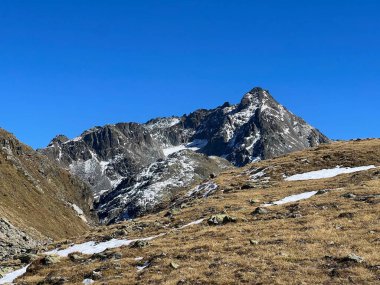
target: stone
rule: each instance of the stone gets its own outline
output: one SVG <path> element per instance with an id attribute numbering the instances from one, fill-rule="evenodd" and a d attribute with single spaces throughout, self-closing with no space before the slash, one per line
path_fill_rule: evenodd
<path id="1" fill-rule="evenodd" d="M 108 255 L 107 255 L 104 253 L 96 253 L 92 255 L 92 258 L 103 260 L 104 260 L 108 259 Z"/>
<path id="2" fill-rule="evenodd" d="M 42 264 L 47 266 L 58 263 L 60 261 L 60 257 L 56 255 L 47 255 L 49 256 L 45 256 L 42 260 Z"/>
<path id="3" fill-rule="evenodd" d="M 74 253 L 69 255 L 69 259 L 72 261 L 82 261 L 84 258 L 80 255 Z"/>
<path id="4" fill-rule="evenodd" d="M 267 214 L 270 212 L 265 208 L 261 207 L 257 207 L 252 213 L 252 215 L 256 215 Z"/>
<path id="5" fill-rule="evenodd" d="M 173 217 L 171 216 L 176 215 L 180 213 L 179 209 L 175 208 L 171 209 L 165 213 L 164 217 Z"/>
<path id="6" fill-rule="evenodd" d="M 363 258 L 359 256 L 354 253 L 350 253 L 349 255 L 343 258 L 343 261 L 348 262 L 362 263 L 364 262 L 364 258 Z"/>
<path id="7" fill-rule="evenodd" d="M 243 185 L 239 188 L 242 190 L 245 190 L 254 188 L 255 186 L 255 185 L 248 183 Z"/>
<path id="8" fill-rule="evenodd" d="M 66 283 L 67 279 L 63 277 L 59 276 L 47 276 L 45 279 L 43 284 L 44 284 L 61 285 Z"/>
<path id="9" fill-rule="evenodd" d="M 343 195 L 342 196 L 342 197 L 350 199 L 352 199 L 356 198 L 356 195 L 352 193 L 347 193 Z"/>
<path id="10" fill-rule="evenodd" d="M 138 240 L 134 242 L 129 246 L 132 248 L 141 248 L 145 247 L 149 245 L 148 241 L 140 240 Z"/>
<path id="11" fill-rule="evenodd" d="M 93 271 L 91 275 L 91 279 L 96 280 L 100 280 L 103 276 L 101 272 L 99 271 Z"/>
<path id="12" fill-rule="evenodd" d="M 251 245 L 258 245 L 259 243 L 259 241 L 251 239 L 250 242 Z"/>
<path id="13" fill-rule="evenodd" d="M 37 259 L 37 255 L 31 254 L 24 254 L 18 257 L 18 259 L 22 262 L 20 263 L 28 264 L 32 262 L 33 260 Z"/>
<path id="14" fill-rule="evenodd" d="M 338 216 L 338 218 L 345 218 L 352 219 L 354 217 L 354 213 L 348 212 L 343 212 L 345 213 L 340 213 Z"/>
<path id="15" fill-rule="evenodd" d="M 171 262 L 170 265 L 173 269 L 178 269 L 179 267 L 179 265 L 177 263 L 173 262 Z"/>
<path id="16" fill-rule="evenodd" d="M 117 259 L 122 259 L 123 257 L 123 255 L 119 252 L 114 252 L 116 253 L 112 254 L 112 258 Z"/>
<path id="17" fill-rule="evenodd" d="M 230 216 L 226 214 L 220 214 L 216 215 L 212 215 L 208 220 L 208 224 L 211 225 L 221 225 L 232 222 L 237 222 L 237 218 L 235 217 Z"/>
<path id="18" fill-rule="evenodd" d="M 116 231 L 115 231 L 113 235 L 116 237 L 126 236 L 127 235 L 127 231 L 123 230 L 125 229 L 121 229 Z"/>

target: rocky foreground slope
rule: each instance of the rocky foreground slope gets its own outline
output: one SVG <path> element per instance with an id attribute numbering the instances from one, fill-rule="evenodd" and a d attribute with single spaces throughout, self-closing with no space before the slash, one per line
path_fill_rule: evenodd
<path id="1" fill-rule="evenodd" d="M 254 88 L 244 96 L 239 104 L 233 105 L 226 103 L 212 110 L 199 110 L 181 117 L 160 118 L 149 121 L 145 124 L 123 123 L 90 129 L 78 137 L 70 140 L 66 137 L 61 135 L 52 140 L 48 147 L 39 151 L 71 172 L 90 184 L 97 202 L 96 206 L 104 223 L 138 216 L 155 210 L 166 201 L 169 196 L 174 196 L 184 187 L 197 183 L 199 179 L 206 179 L 209 175 L 224 170 L 229 161 L 232 165 L 241 166 L 251 162 L 269 158 L 329 142 L 329 139 L 278 103 L 267 91 L 260 88 Z M 167 172 L 163 177 L 167 177 L 170 171 L 171 183 L 153 184 L 149 182 L 152 168 L 156 173 Z M 194 177 L 183 182 L 183 173 L 194 172 L 186 177 Z M 179 155 L 170 155 L 184 149 L 190 150 Z M 168 170 L 168 165 L 175 165 L 177 171 Z M 206 159 L 204 155 L 220 159 Z"/>
<path id="2" fill-rule="evenodd" d="M 46 158 L 29 147 L 19 142 L 12 134 L 0 129 L 0 260 L 7 258 L 8 256 L 27 252 L 41 242 L 75 236 L 83 233 L 87 230 L 92 220 L 90 210 L 92 203 L 92 196 L 88 186 Z"/>
<path id="3" fill-rule="evenodd" d="M 40 252 L 52 250 L 47 256 L 41 255 L 36 257 L 23 276 L 17 279 L 17 284 L 379 284 L 380 278 L 380 225 L 379 221 L 380 205 L 380 140 L 367 140 L 363 141 L 337 142 L 273 159 L 250 164 L 242 168 L 229 170 L 194 187 L 183 189 L 183 199 L 177 201 L 168 209 L 133 220 L 96 228 L 82 237 L 58 243 L 42 248 Z M 13 266 L 21 266 L 20 261 L 13 261 Z"/>

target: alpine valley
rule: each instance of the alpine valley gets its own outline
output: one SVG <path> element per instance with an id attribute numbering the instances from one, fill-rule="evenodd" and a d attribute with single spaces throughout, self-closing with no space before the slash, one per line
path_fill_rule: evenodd
<path id="1" fill-rule="evenodd" d="M 153 119 L 145 123 L 120 123 L 91 128 L 72 140 L 59 134 L 43 149 L 34 150 L 19 141 L 7 131 L 0 129 L 0 284 L 312 284 L 380 284 L 379 238 L 380 172 L 380 139 L 332 141 L 276 101 L 267 90 L 257 87 L 244 95 L 238 104 L 225 103 L 211 110 L 199 109 L 187 115 Z"/>

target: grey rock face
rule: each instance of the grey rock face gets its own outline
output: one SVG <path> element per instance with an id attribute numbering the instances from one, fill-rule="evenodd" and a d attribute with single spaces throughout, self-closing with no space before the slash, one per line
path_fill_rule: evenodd
<path id="1" fill-rule="evenodd" d="M 60 136 L 52 140 L 48 147 L 39 151 L 49 157 L 49 158 L 58 162 L 65 168 L 69 169 L 72 174 L 74 174 L 90 184 L 96 198 L 102 191 L 111 189 L 125 177 L 130 177 L 136 174 L 143 167 L 151 163 L 164 156 L 157 142 L 153 140 L 146 128 L 141 125 L 133 123 L 121 123 L 114 125 L 107 125 L 103 127 L 96 127 L 83 133 L 80 137 L 75 138 L 71 140 L 62 140 Z"/>
<path id="2" fill-rule="evenodd" d="M 31 238 L 31 237 L 24 232 L 14 226 L 8 221 L 6 219 L 0 218 L 0 260 L 4 260 L 10 256 L 12 256 L 20 254 L 25 253 L 36 247 L 39 243 Z"/>
<path id="3" fill-rule="evenodd" d="M 182 190 L 209 177 L 211 173 L 219 172 L 232 167 L 229 162 L 221 158 L 215 157 L 211 157 L 188 150 L 183 150 L 172 154 L 166 158 L 155 162 L 146 167 L 135 177 L 124 179 L 114 190 L 102 195 L 98 203 L 98 211 L 100 219 L 104 223 L 108 223 L 131 218 L 166 207 Z"/>
<path id="4" fill-rule="evenodd" d="M 95 196 L 101 219 L 109 221 L 132 217 L 151 211 L 176 192 L 172 190 L 190 185 L 198 179 L 208 178 L 196 172 L 202 168 L 193 169 L 190 166 L 204 159 L 199 154 L 224 158 L 236 166 L 242 166 L 251 162 L 269 158 L 329 142 L 328 138 L 289 111 L 272 98 L 269 92 L 260 88 L 254 88 L 244 96 L 239 104 L 233 105 L 226 103 L 212 110 L 199 110 L 181 117 L 157 118 L 144 124 L 124 123 L 94 128 L 84 132 L 80 137 L 70 140 L 61 135 L 52 140 L 48 147 L 39 151 L 57 162 L 90 184 Z M 220 172 L 221 167 L 207 165 L 207 169 L 216 168 L 208 174 Z M 184 149 L 193 150 L 182 155 L 170 155 Z M 151 188 L 158 183 L 167 184 L 159 190 Z M 141 202 L 144 198 L 147 202 Z"/>
<path id="5" fill-rule="evenodd" d="M 193 139 L 208 139 L 208 144 L 202 151 L 209 155 L 215 155 L 222 156 L 237 166 L 242 166 L 253 161 L 271 158 L 291 152 L 319 145 L 321 143 L 328 143 L 329 139 L 301 119 L 290 112 L 276 101 L 273 98 L 268 92 L 260 88 L 254 88 L 244 96 L 239 104 L 230 106 L 226 104 L 212 111 L 204 118 L 202 123 L 198 126 L 194 135 Z"/>

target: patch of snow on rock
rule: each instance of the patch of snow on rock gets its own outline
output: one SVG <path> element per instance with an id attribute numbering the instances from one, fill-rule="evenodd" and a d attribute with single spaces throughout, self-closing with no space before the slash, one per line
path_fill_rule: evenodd
<path id="1" fill-rule="evenodd" d="M 147 127 L 150 129 L 162 129 L 169 128 L 181 122 L 179 118 L 175 117 L 171 117 L 173 118 L 161 118 L 154 122 L 147 124 Z"/>
<path id="2" fill-rule="evenodd" d="M 265 174 L 265 169 L 260 171 L 256 173 L 255 173 L 250 176 L 250 179 L 255 182 L 262 177 L 265 176 L 266 172 Z"/>
<path id="3" fill-rule="evenodd" d="M 195 187 L 188 192 L 186 196 L 188 196 L 188 197 L 201 195 L 202 197 L 206 197 L 213 193 L 217 190 L 218 186 L 217 184 L 216 184 L 212 181 L 208 181 L 208 182 L 201 184 Z"/>
<path id="4" fill-rule="evenodd" d="M 194 141 L 187 144 L 182 144 L 177 146 L 173 146 L 166 148 L 163 149 L 163 152 L 165 156 L 169 156 L 171 154 L 178 152 L 182 150 L 187 149 L 191 150 L 196 151 L 202 148 L 207 145 L 208 141 L 206 140 L 194 140 Z"/>

